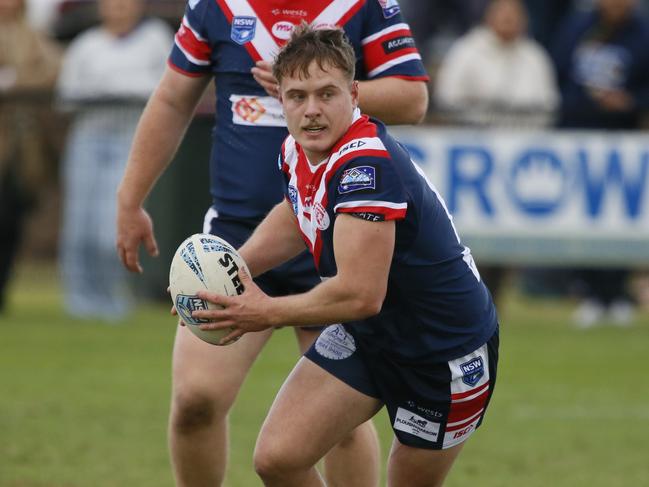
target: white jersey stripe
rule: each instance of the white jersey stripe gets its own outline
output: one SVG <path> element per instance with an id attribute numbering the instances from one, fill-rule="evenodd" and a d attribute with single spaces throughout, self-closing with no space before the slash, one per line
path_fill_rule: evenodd
<path id="1" fill-rule="evenodd" d="M 323 24 L 327 26 L 336 25 L 352 8 L 362 0 L 358 0 L 350 3 L 349 0 L 334 0 L 313 20 L 312 24 L 315 28 Z"/>
<path id="2" fill-rule="evenodd" d="M 274 59 L 275 54 L 279 51 L 279 47 L 258 16 L 250 4 L 245 0 L 223 0 L 234 16 L 244 16 L 253 17 L 257 19 L 254 38 L 250 42 L 263 60 L 270 60 Z"/>
<path id="3" fill-rule="evenodd" d="M 395 31 L 402 30 L 410 30 L 409 25 L 405 23 L 399 23 L 386 28 L 363 39 L 361 42 L 362 45 L 365 45 L 383 36 Z"/>
<path id="4" fill-rule="evenodd" d="M 421 56 L 417 53 L 410 53 L 388 61 L 367 73 L 368 78 L 371 78 L 376 75 L 391 68 L 392 67 L 405 62 L 413 60 L 421 60 Z"/>
<path id="5" fill-rule="evenodd" d="M 340 203 L 333 208 L 335 213 L 340 208 L 347 208 L 370 207 L 378 207 L 394 209 L 396 210 L 407 209 L 407 203 L 395 203 L 383 201 L 375 200 L 360 200 L 354 201 Z"/>
<path id="6" fill-rule="evenodd" d="M 211 63 L 210 62 L 209 60 L 201 60 L 196 58 L 185 49 L 177 39 L 176 38 L 175 43 L 175 44 L 179 49 L 191 63 L 196 65 L 203 66 L 207 66 Z"/>

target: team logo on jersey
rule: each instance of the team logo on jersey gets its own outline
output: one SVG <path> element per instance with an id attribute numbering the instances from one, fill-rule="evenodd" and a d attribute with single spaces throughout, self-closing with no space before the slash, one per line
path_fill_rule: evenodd
<path id="1" fill-rule="evenodd" d="M 288 188 L 288 192 L 289 198 L 293 208 L 294 213 L 297 215 L 298 213 L 298 195 L 297 191 L 295 187 L 289 184 Z"/>
<path id="2" fill-rule="evenodd" d="M 320 230 L 325 230 L 329 227 L 330 223 L 330 219 L 328 214 L 325 208 L 318 202 L 313 205 L 312 212 L 312 216 L 316 226 Z"/>
<path id="3" fill-rule="evenodd" d="M 397 0 L 378 0 L 379 3 L 382 9 L 384 18 L 388 19 L 396 15 L 400 12 L 400 7 L 398 4 Z"/>
<path id="4" fill-rule="evenodd" d="M 253 39 L 255 35 L 257 19 L 256 17 L 242 16 L 235 16 L 232 21 L 231 30 L 231 39 L 241 45 L 248 43 Z"/>
<path id="5" fill-rule="evenodd" d="M 372 166 L 358 166 L 344 171 L 341 177 L 338 188 L 339 195 L 365 189 L 376 189 L 375 185 L 376 177 L 376 169 Z"/>
<path id="6" fill-rule="evenodd" d="M 341 324 L 328 326 L 320 335 L 315 344 L 316 351 L 322 356 L 332 360 L 342 360 L 351 356 L 356 350 L 355 340 L 345 329 Z"/>
<path id="7" fill-rule="evenodd" d="M 482 357 L 476 357 L 467 362 L 460 365 L 460 369 L 463 374 L 462 381 L 466 384 L 470 386 L 475 386 L 484 375 L 484 365 Z"/>

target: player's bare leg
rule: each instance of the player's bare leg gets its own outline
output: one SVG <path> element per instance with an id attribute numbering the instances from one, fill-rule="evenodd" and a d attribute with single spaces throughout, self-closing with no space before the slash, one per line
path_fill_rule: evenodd
<path id="1" fill-rule="evenodd" d="M 185 327 L 178 327 L 173 354 L 173 378 L 172 401 L 169 426 L 169 444 L 176 483 L 177 487 L 220 486 L 223 480 L 227 464 L 228 434 L 227 415 L 252 364 L 272 332 L 249 333 L 232 345 L 219 347 L 202 342 Z M 217 372 L 227 370 L 227 374 Z"/>
<path id="2" fill-rule="evenodd" d="M 357 391 L 333 376 L 306 358 L 302 358 L 288 377 L 273 404 L 260 433 L 255 451 L 255 468 L 267 487 L 320 487 L 324 484 L 314 465 L 329 451 L 355 428 L 370 419 L 382 406 L 380 401 Z"/>
<path id="3" fill-rule="evenodd" d="M 395 438 L 393 442 L 388 463 L 388 487 L 441 487 L 455 460 L 463 447 L 464 442 L 444 450 L 431 450 L 415 448 L 404 445 Z"/>
<path id="4" fill-rule="evenodd" d="M 327 453 L 324 459 L 324 474 L 327 487 L 373 487 L 378 486 L 380 478 L 380 452 L 378 436 L 373 422 L 369 420 L 356 428 L 346 436 Z M 307 328 L 295 330 L 302 354 L 308 349 L 320 333 L 319 329 L 311 331 Z"/>

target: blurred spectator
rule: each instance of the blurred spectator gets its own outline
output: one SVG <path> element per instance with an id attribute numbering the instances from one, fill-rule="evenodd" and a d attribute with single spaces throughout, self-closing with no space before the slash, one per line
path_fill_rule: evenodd
<path id="1" fill-rule="evenodd" d="M 124 316 L 130 308 L 125 271 L 119 263 L 115 250 L 116 188 L 123 173 L 135 128 L 145 102 L 161 77 L 172 41 L 172 31 L 161 20 L 143 19 L 144 0 L 98 0 L 101 24 L 79 35 L 71 44 L 66 54 L 58 86 L 58 93 L 62 106 L 73 111 L 75 115 L 68 138 L 64 159 L 63 192 L 64 205 L 61 247 L 61 262 L 67 309 L 72 316 L 113 320 Z"/>
<path id="2" fill-rule="evenodd" d="M 451 121 L 466 125 L 520 127 L 540 127 L 549 125 L 559 100 L 552 63 L 542 47 L 526 36 L 527 13 L 521 0 L 493 0 L 486 10 L 483 24 L 474 28 L 454 44 L 439 68 L 435 91 L 435 98 L 439 109 L 448 114 Z"/>
<path id="3" fill-rule="evenodd" d="M 9 279 L 12 265 L 18 249 L 26 214 L 36 201 L 37 191 L 46 177 L 47 167 L 53 167 L 54 152 L 48 153 L 47 123 L 50 94 L 58 73 L 60 54 L 58 48 L 46 38 L 35 31 L 27 24 L 24 0 L 0 0 L 0 310 L 4 308 L 5 289 Z"/>
<path id="4" fill-rule="evenodd" d="M 524 4 L 518 0 L 493 0 L 487 8 L 483 24 L 474 28 L 458 40 L 439 67 L 435 91 L 435 97 L 438 108 L 451 123 L 484 127 L 541 127 L 549 125 L 559 100 L 552 63 L 545 51 L 526 35 L 527 15 Z M 497 300 L 506 271 L 502 266 L 482 264 L 480 269 L 482 277 Z"/>
<path id="5" fill-rule="evenodd" d="M 404 18 L 409 24 L 425 64 L 429 67 L 434 68 L 453 42 L 481 20 L 488 0 L 401 0 Z"/>
<path id="6" fill-rule="evenodd" d="M 566 19 L 557 37 L 554 55 L 562 96 L 559 125 L 564 128 L 622 130 L 639 129 L 643 115 L 649 107 L 649 20 L 639 9 L 638 0 L 597 0 L 593 9 L 587 12 L 578 12 Z M 629 323 L 634 308 L 626 291 L 629 269 L 589 269 L 578 272 L 579 283 L 583 299 L 575 314 L 576 323 L 583 327 L 591 326 L 607 316 L 619 324 Z"/>

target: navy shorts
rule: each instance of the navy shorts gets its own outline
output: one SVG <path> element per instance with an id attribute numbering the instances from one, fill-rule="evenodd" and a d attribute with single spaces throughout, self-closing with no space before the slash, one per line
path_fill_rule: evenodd
<path id="1" fill-rule="evenodd" d="M 271 296 L 281 296 L 307 292 L 322 281 L 315 268 L 313 258 L 307 250 L 302 254 L 288 262 L 255 278 L 257 285 L 267 294 Z M 238 249 L 250 236 L 259 222 L 252 220 L 237 220 L 217 217 L 215 210 L 211 209 L 206 214 L 203 232 L 221 237 Z"/>
<path id="2" fill-rule="evenodd" d="M 394 433 L 401 443 L 412 447 L 437 450 L 449 448 L 466 440 L 481 424 L 495 387 L 498 357 L 499 336 L 497 330 L 487 343 L 470 353 L 446 362 L 427 364 L 398 363 L 376 351 L 359 349 L 353 336 L 341 325 L 333 325 L 326 328 L 305 355 L 309 359 L 358 391 L 381 400 L 386 406 Z"/>

